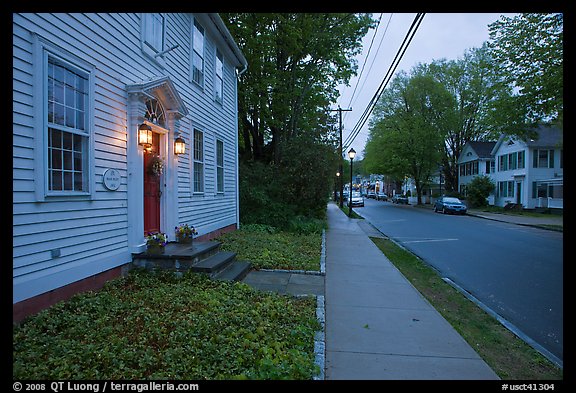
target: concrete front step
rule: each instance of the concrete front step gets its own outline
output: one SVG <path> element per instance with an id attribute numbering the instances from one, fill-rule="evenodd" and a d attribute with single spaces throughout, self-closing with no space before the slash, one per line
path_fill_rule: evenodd
<path id="1" fill-rule="evenodd" d="M 214 276 L 213 278 L 218 280 L 227 281 L 242 281 L 251 270 L 251 263 L 246 261 L 239 261 L 235 260 L 229 265 Z"/>
<path id="2" fill-rule="evenodd" d="M 222 270 L 234 261 L 237 254 L 233 252 L 221 251 L 205 259 L 191 266 L 190 265 L 190 270 L 197 272 L 205 273 L 209 274 L 213 276 Z"/>
<path id="3" fill-rule="evenodd" d="M 142 267 L 151 270 L 158 269 L 174 271 L 181 274 L 188 270 L 200 273 L 207 274 L 212 278 L 228 281 L 241 280 L 246 276 L 252 265 L 247 262 L 236 261 L 236 253 L 224 251 L 219 251 L 220 242 L 208 241 L 210 242 L 194 242 L 192 246 L 188 244 L 168 243 L 165 247 L 163 254 L 151 254 L 144 252 L 133 256 L 133 265 L 137 267 Z"/>

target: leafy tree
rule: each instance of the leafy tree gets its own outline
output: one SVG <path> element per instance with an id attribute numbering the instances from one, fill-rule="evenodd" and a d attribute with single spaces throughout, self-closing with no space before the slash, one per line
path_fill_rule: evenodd
<path id="1" fill-rule="evenodd" d="M 415 67 L 410 76 L 404 72 L 397 74 L 389 88 L 385 90 L 375 108 L 374 116 L 370 124 L 370 133 L 365 150 L 365 168 L 370 171 L 389 174 L 396 179 L 402 179 L 407 176 L 413 178 L 416 188 L 418 204 L 421 204 L 422 187 L 428 182 L 432 173 L 436 168 L 441 156 L 443 140 L 443 130 L 445 126 L 447 109 L 453 105 L 453 99 L 438 81 L 423 72 L 423 68 Z"/>
<path id="2" fill-rule="evenodd" d="M 443 174 L 447 191 L 456 191 L 458 187 L 457 161 L 466 142 L 498 138 L 493 132 L 487 114 L 491 103 L 498 91 L 498 78 L 489 71 L 491 62 L 486 44 L 479 48 L 474 48 L 467 50 L 462 58 L 448 61 L 444 59 L 433 61 L 429 66 L 421 65 L 425 72 L 431 75 L 444 86 L 453 98 L 453 105 L 446 108 L 445 121 L 443 125 L 444 145 L 444 154 L 441 160 Z"/>
<path id="3" fill-rule="evenodd" d="M 471 207 L 479 207 L 487 205 L 487 199 L 491 192 L 493 192 L 495 188 L 495 184 L 490 177 L 485 175 L 484 175 L 474 177 L 467 187 L 467 199 Z"/>
<path id="4" fill-rule="evenodd" d="M 491 113 L 492 121 L 504 132 L 521 136 L 526 132 L 527 126 L 534 126 L 542 122 L 556 122 L 561 128 L 563 123 L 563 13 L 526 13 L 511 18 L 503 17 L 489 25 L 490 37 L 489 47 L 493 61 L 494 72 L 502 78 L 501 85 L 507 89 L 501 91 L 501 95 L 494 103 Z"/>
<path id="5" fill-rule="evenodd" d="M 362 39 L 374 22 L 369 14 L 307 13 L 242 13 L 238 14 L 221 14 L 246 57 L 249 65 L 247 71 L 239 77 L 239 119 L 242 159 L 254 159 L 275 162 L 281 162 L 284 144 L 293 138 L 306 133 L 328 133 L 333 130 L 334 120 L 326 115 L 329 104 L 336 101 L 338 92 L 336 88 L 339 83 L 347 83 L 356 70 L 357 65 L 354 56 L 360 52 Z"/>
<path id="6" fill-rule="evenodd" d="M 294 215 L 317 217 L 324 210 L 335 174 L 336 120 L 330 113 L 329 105 L 337 100 L 337 84 L 347 83 L 358 67 L 353 57 L 360 52 L 363 37 L 374 22 L 369 14 L 312 13 L 222 13 L 222 17 L 248 61 L 248 70 L 238 77 L 239 148 L 240 160 L 240 213 L 242 221 L 282 226 Z M 255 171 L 263 176 L 254 176 L 248 171 Z M 268 183 L 262 185 L 264 177 Z"/>

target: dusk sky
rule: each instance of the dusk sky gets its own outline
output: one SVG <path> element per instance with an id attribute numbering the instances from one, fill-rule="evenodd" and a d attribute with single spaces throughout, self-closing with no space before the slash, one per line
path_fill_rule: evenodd
<path id="1" fill-rule="evenodd" d="M 355 127 L 388 71 L 416 15 L 415 13 L 383 13 L 376 35 L 374 37 L 374 29 L 369 30 L 364 38 L 362 54 L 358 56 L 358 75 L 350 80 L 349 86 L 341 85 L 339 89 L 341 95 L 335 107 L 352 108 L 352 112 L 343 112 L 343 140 L 345 141 Z M 508 18 L 517 14 L 505 13 L 428 13 L 424 17 L 394 74 L 402 70 L 409 72 L 417 63 L 427 63 L 444 58 L 450 60 L 462 58 L 466 50 L 479 47 L 489 39 L 488 25 L 498 20 L 502 14 Z M 368 123 L 367 121 L 351 145 L 358 154 L 361 159 L 368 134 Z M 372 39 L 373 43 L 357 88 L 357 81 L 365 61 Z M 372 17 L 377 20 L 381 15 L 375 12 Z M 356 87 L 356 92 L 352 95 Z"/>

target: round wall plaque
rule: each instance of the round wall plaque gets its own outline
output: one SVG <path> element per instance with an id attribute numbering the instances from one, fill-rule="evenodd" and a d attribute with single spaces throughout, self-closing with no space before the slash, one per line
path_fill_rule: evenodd
<path id="1" fill-rule="evenodd" d="M 121 177 L 120 173 L 117 169 L 109 168 L 104 172 L 103 177 L 103 182 L 105 187 L 109 190 L 115 191 L 116 190 L 120 187 L 121 181 Z"/>

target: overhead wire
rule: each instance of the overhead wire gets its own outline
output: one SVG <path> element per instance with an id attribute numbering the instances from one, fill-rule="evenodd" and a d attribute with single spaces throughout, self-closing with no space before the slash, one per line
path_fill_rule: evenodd
<path id="1" fill-rule="evenodd" d="M 347 149 L 353 142 L 367 121 L 384 90 L 396 69 L 418 28 L 425 14 L 426 13 L 418 13 L 414 19 L 397 53 L 386 74 L 376 92 L 368 104 L 362 115 L 351 132 L 343 143 L 343 150 Z"/>
<path id="2" fill-rule="evenodd" d="M 365 66 L 370 55 L 371 49 L 378 31 L 382 17 L 383 14 L 381 13 L 377 23 L 377 26 L 375 28 L 374 34 L 370 43 L 367 54 L 365 58 L 359 75 L 357 80 L 352 94 L 350 98 L 350 101 L 347 107 L 351 107 L 352 102 L 360 81 L 362 77 Z"/>
<path id="3" fill-rule="evenodd" d="M 378 54 L 381 46 L 383 42 L 389 27 L 393 14 L 390 14 L 390 16 L 383 34 L 381 38 L 377 49 L 374 57 L 373 58 L 367 73 L 366 77 L 363 82 L 361 87 L 360 88 L 360 92 L 363 92 L 362 91 L 374 64 Z M 355 100 L 348 107 L 352 107 L 355 103 L 358 97 L 358 95 Z"/>

